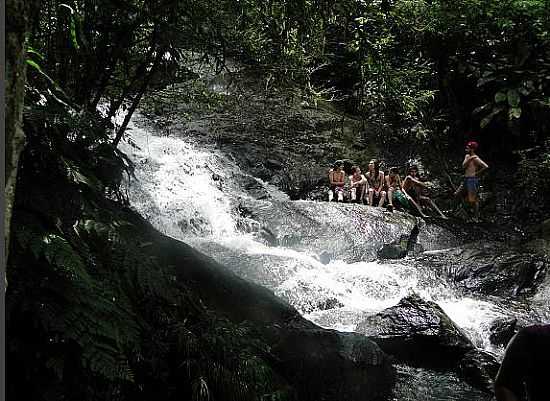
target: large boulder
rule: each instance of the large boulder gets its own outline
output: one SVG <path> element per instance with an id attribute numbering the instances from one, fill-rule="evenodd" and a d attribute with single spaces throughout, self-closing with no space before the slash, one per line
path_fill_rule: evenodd
<path id="1" fill-rule="evenodd" d="M 393 387 L 393 372 L 390 368 L 387 357 L 382 351 L 373 347 L 373 342 L 367 338 L 355 333 L 340 333 L 333 330 L 327 330 L 312 326 L 308 328 L 300 322 L 284 326 L 278 332 L 278 338 L 271 351 L 276 356 L 282 376 L 297 387 L 300 400 L 378 400 L 389 394 L 390 376 Z"/>
<path id="2" fill-rule="evenodd" d="M 420 231 L 418 225 L 415 225 L 409 235 L 402 235 L 398 240 L 388 244 L 385 244 L 378 250 L 377 254 L 378 258 L 383 259 L 400 259 L 405 257 L 409 252 L 414 251 L 420 251 L 422 247 L 417 243 L 417 239 Z"/>
<path id="3" fill-rule="evenodd" d="M 344 333 L 319 327 L 302 317 L 297 310 L 265 288 L 240 278 L 210 258 L 181 242 L 157 233 L 152 245 L 154 254 L 163 264 L 176 266 L 176 279 L 197 292 L 206 307 L 238 323 L 246 321 L 261 335 L 261 340 L 269 345 L 277 373 L 290 383 L 297 391 L 301 400 L 380 400 L 390 395 L 394 381 L 394 371 L 389 358 L 376 343 L 361 335 L 354 333 Z"/>
<path id="4" fill-rule="evenodd" d="M 375 341 L 384 351 L 400 360 L 413 366 L 432 369 L 455 370 L 465 378 L 471 384 L 486 391 L 490 391 L 492 384 L 492 374 L 498 365 L 494 357 L 477 349 L 462 330 L 452 321 L 436 303 L 424 300 L 415 293 L 400 300 L 398 304 L 374 315 L 368 317 L 357 325 L 356 331 L 367 336 Z"/>
<path id="5" fill-rule="evenodd" d="M 517 318 L 500 318 L 493 321 L 490 327 L 490 334 L 489 338 L 492 344 L 499 346 L 506 346 L 511 339 L 519 330 L 517 323 L 518 322 Z"/>
<path id="6" fill-rule="evenodd" d="M 477 349 L 471 349 L 461 358 L 456 369 L 458 374 L 464 378 L 470 384 L 475 387 L 483 390 L 489 393 L 493 392 L 493 381 L 497 374 L 500 365 L 496 360 L 494 355 L 483 350 Z"/>
<path id="7" fill-rule="evenodd" d="M 457 376 L 455 372 L 413 367 L 403 364 L 396 365 L 397 373 L 396 387 L 394 393 L 394 400 L 405 401 L 426 401 L 430 400 L 445 401 L 494 401 L 494 396 L 486 392 L 473 387 Z"/>
<path id="8" fill-rule="evenodd" d="M 436 303 L 424 300 L 420 296 L 413 294 L 402 299 L 395 305 L 367 318 L 358 324 L 356 331 L 371 338 L 380 345 L 383 350 L 392 355 L 415 366 L 420 366 L 438 368 L 453 368 L 463 355 L 474 347 L 463 331 L 457 326 L 450 319 Z"/>
<path id="9" fill-rule="evenodd" d="M 547 259 L 542 255 L 530 252 L 526 252 L 521 248 L 505 243 L 493 241 L 482 241 L 469 243 L 441 252 L 425 254 L 420 260 L 429 268 L 436 268 L 452 279 L 461 287 L 468 290 L 484 294 L 506 296 L 533 295 L 543 281 L 547 273 L 549 264 Z"/>
<path id="10" fill-rule="evenodd" d="M 407 254 L 407 249 L 406 245 L 407 241 L 405 236 L 405 240 L 401 239 L 400 240 L 390 244 L 385 244 L 378 250 L 377 255 L 379 259 L 400 259 L 404 258 Z"/>
<path id="11" fill-rule="evenodd" d="M 239 209 L 240 213 L 258 222 L 263 229 L 270 232 L 272 238 L 270 242 L 301 251 L 309 251 L 314 250 L 320 253 L 325 252 L 331 255 L 330 259 L 340 259 L 349 262 L 376 260 L 379 249 L 385 244 L 397 241 L 403 236 L 408 239 L 417 222 L 415 217 L 399 212 L 391 213 L 385 212 L 384 208 L 369 207 L 364 205 L 306 201 L 262 201 L 247 199 L 242 199 Z"/>

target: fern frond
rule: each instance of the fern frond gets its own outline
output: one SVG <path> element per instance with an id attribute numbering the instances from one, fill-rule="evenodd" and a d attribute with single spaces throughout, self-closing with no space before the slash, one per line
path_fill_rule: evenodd
<path id="1" fill-rule="evenodd" d="M 72 247 L 70 243 L 64 238 L 55 234 L 48 234 L 41 237 L 43 255 L 46 259 L 54 268 L 68 279 L 78 283 L 90 286 L 92 281 L 80 256 Z"/>
<path id="2" fill-rule="evenodd" d="M 58 356 L 54 356 L 54 357 L 49 358 L 46 363 L 46 367 L 53 371 L 58 379 L 61 380 L 63 379 L 63 371 L 65 363 L 64 359 Z"/>
<path id="3" fill-rule="evenodd" d="M 193 401 L 210 401 L 210 391 L 207 383 L 204 377 L 201 376 L 194 380 L 192 384 L 192 391 L 193 389 L 192 398 Z"/>
<path id="4" fill-rule="evenodd" d="M 105 342 L 92 347 L 88 347 L 84 348 L 82 357 L 87 367 L 93 372 L 101 375 L 112 380 L 119 380 L 133 382 L 134 380 L 134 373 L 130 368 L 127 359 L 120 357 L 115 347 L 109 347 Z"/>
<path id="5" fill-rule="evenodd" d="M 84 173 L 81 168 L 78 167 L 75 162 L 67 158 L 61 157 L 61 160 L 66 170 L 67 176 L 74 182 L 78 184 L 83 184 L 100 193 L 104 190 L 103 185 L 91 172 Z"/>

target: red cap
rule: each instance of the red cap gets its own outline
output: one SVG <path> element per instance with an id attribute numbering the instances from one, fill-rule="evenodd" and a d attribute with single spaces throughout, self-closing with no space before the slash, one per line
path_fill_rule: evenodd
<path id="1" fill-rule="evenodd" d="M 465 145 L 468 147 L 474 150 L 476 150 L 478 148 L 479 144 L 475 141 L 470 141 Z"/>

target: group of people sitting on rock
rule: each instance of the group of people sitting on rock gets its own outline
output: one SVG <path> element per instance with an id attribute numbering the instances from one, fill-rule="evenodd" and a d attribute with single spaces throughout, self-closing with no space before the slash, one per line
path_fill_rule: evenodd
<path id="1" fill-rule="evenodd" d="M 342 161 L 336 161 L 329 172 L 330 189 L 328 195 L 330 201 L 359 203 L 382 208 L 385 204 L 389 211 L 393 211 L 396 207 L 411 210 L 415 210 L 423 217 L 427 217 L 424 211 L 425 207 L 432 208 L 443 218 L 447 218 L 430 198 L 422 192 L 428 185 L 419 179 L 417 165 L 412 165 L 407 168 L 405 179 L 401 179 L 398 167 L 390 167 L 387 173 L 380 170 L 380 162 L 373 158 L 368 165 L 368 171 L 364 174 L 359 166 L 352 166 L 351 175 L 347 176 Z"/>

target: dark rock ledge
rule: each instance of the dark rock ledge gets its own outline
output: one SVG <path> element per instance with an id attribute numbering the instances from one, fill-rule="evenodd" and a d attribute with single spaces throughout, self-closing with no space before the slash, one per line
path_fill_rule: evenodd
<path id="1" fill-rule="evenodd" d="M 390 359 L 375 342 L 364 336 L 356 333 L 344 333 L 319 327 L 302 317 L 297 310 L 265 288 L 240 278 L 210 258 L 179 241 L 162 235 L 151 228 L 153 239 L 151 252 L 165 265 L 175 267 L 177 282 L 181 282 L 196 291 L 204 305 L 235 322 L 248 321 L 260 335 L 260 340 L 268 344 L 276 372 L 295 388 L 300 400 L 384 400 L 390 395 L 395 381 L 395 372 Z"/>
<path id="2" fill-rule="evenodd" d="M 453 370 L 472 385 L 488 392 L 492 392 L 492 380 L 495 376 L 498 369 L 498 364 L 494 356 L 484 351 L 477 349 L 464 333 L 444 312 L 436 303 L 424 300 L 419 296 L 414 294 L 402 299 L 398 304 L 379 313 L 368 317 L 359 324 L 356 331 L 366 335 L 377 343 L 386 352 L 399 360 L 412 366 L 440 370 Z"/>

